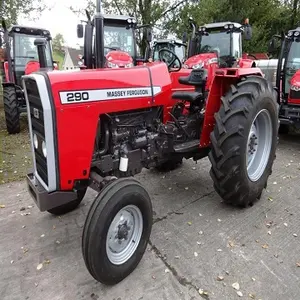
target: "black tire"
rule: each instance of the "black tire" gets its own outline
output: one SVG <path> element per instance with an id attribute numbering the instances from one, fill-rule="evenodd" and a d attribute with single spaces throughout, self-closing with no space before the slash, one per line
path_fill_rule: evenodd
<path id="1" fill-rule="evenodd" d="M 279 129 L 279 134 L 288 134 L 289 132 L 289 125 L 285 124 L 280 124 Z"/>
<path id="2" fill-rule="evenodd" d="M 87 188 L 80 190 L 77 191 L 77 199 L 73 201 L 63 205 L 51 209 L 47 211 L 54 215 L 62 215 L 70 212 L 76 209 L 79 205 L 83 199 L 86 193 Z"/>
<path id="3" fill-rule="evenodd" d="M 216 125 L 210 136 L 211 138 L 212 148 L 209 154 L 209 158 L 212 165 L 210 173 L 216 190 L 226 203 L 242 207 L 246 207 L 253 204 L 256 200 L 260 198 L 262 191 L 266 187 L 269 175 L 271 174 L 277 145 L 278 123 L 278 105 L 276 101 L 276 93 L 270 83 L 260 76 L 250 76 L 243 79 L 236 85 L 232 85 L 230 89 L 225 96 L 221 98 L 222 102 L 219 112 L 215 114 Z M 269 114 L 272 127 L 270 147 L 270 154 L 265 167 L 260 169 L 263 171 L 260 177 L 251 181 L 248 175 L 246 161 L 248 137 L 252 123 L 257 115 L 262 109 L 266 109 Z"/>
<path id="4" fill-rule="evenodd" d="M 116 180 L 104 187 L 102 191 L 98 194 L 89 211 L 85 222 L 82 240 L 82 252 L 86 266 L 91 275 L 98 281 L 104 284 L 111 285 L 118 283 L 128 276 L 138 265 L 146 249 L 152 228 L 153 217 L 151 200 L 148 194 L 139 182 L 131 178 L 123 178 Z M 128 205 L 133 205 L 139 208 L 142 216 L 143 228 L 139 243 L 133 254 L 122 264 L 115 264 L 111 262 L 108 256 L 106 248 L 106 241 L 109 228 L 114 218 L 120 210 Z"/>
<path id="5" fill-rule="evenodd" d="M 20 132 L 20 115 L 18 107 L 18 101 L 15 89 L 13 86 L 5 86 L 3 89 L 3 98 L 5 115 L 6 123 L 7 130 L 9 134 L 16 134 Z"/>
<path id="6" fill-rule="evenodd" d="M 173 158 L 175 159 L 171 159 L 164 162 L 163 163 L 156 166 L 155 167 L 156 170 L 160 172 L 166 172 L 171 171 L 176 169 L 183 164 L 183 159 L 181 158 Z"/>

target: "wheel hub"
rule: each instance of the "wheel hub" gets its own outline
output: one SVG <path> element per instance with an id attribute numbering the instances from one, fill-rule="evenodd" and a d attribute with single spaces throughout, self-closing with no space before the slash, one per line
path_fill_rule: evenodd
<path id="1" fill-rule="evenodd" d="M 143 222 L 142 215 L 140 210 L 137 206 L 133 205 L 128 205 L 119 211 L 115 216 L 108 230 L 106 242 L 106 250 L 108 258 L 113 264 L 119 265 L 124 263 L 132 256 L 136 249 L 140 241 L 142 235 L 143 227 Z"/>
<path id="2" fill-rule="evenodd" d="M 265 108 L 257 113 L 253 121 L 249 132 L 247 144 L 247 152 L 246 159 L 247 171 L 249 179 L 254 182 L 260 179 L 263 174 L 268 163 L 272 145 L 272 123 L 270 114 Z"/>

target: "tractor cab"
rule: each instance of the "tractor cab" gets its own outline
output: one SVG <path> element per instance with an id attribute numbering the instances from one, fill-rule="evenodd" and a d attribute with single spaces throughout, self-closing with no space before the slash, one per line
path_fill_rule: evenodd
<path id="1" fill-rule="evenodd" d="M 14 83 L 19 86 L 21 85 L 21 77 L 30 72 L 29 70 L 35 71 L 39 69 L 38 58 L 38 51 L 34 41 L 40 37 L 46 40 L 45 46 L 46 62 L 46 68 L 53 68 L 54 64 L 52 56 L 51 39 L 50 31 L 39 28 L 26 27 L 14 25 L 8 30 L 4 29 L 3 32 L 2 44 L 5 52 L 4 59 L 5 82 L 9 82 Z"/>
<path id="2" fill-rule="evenodd" d="M 250 25 L 247 23 L 243 25 L 233 22 L 223 22 L 206 24 L 200 27 L 197 31 L 196 26 L 190 19 L 190 24 L 193 29 L 192 36 L 189 42 L 188 58 L 184 66 L 186 68 L 191 68 L 195 69 L 204 67 L 206 65 L 214 63 L 219 65 L 219 67 L 232 67 L 236 61 L 242 58 L 242 36 L 244 35 L 245 39 L 249 40 L 252 36 L 252 31 Z"/>
<path id="3" fill-rule="evenodd" d="M 179 41 L 166 39 L 166 40 L 161 39 L 154 42 L 152 53 L 152 57 L 153 61 L 160 61 L 161 59 L 159 54 L 161 49 L 168 49 L 173 52 L 178 56 L 182 63 L 184 62 L 186 53 L 186 43 L 183 41 Z M 164 52 L 164 60 L 168 62 L 173 58 L 171 54 L 168 52 Z M 178 68 L 179 66 L 178 67 L 178 62 L 177 60 L 174 62 L 175 66 L 173 67 Z"/>
<path id="4" fill-rule="evenodd" d="M 87 11 L 87 21 L 84 27 L 81 23 L 77 25 L 77 34 L 78 38 L 84 37 L 84 53 L 81 62 L 81 68 L 88 68 L 88 69 L 101 67 L 108 68 L 124 68 L 133 67 L 139 61 L 136 37 L 136 31 L 138 27 L 135 18 L 130 16 L 118 15 L 110 15 L 102 14 L 99 10 L 92 21 L 91 17 Z"/>
<path id="5" fill-rule="evenodd" d="M 287 134 L 289 125 L 293 125 L 300 129 L 300 26 L 298 28 L 288 31 L 288 34 L 275 35 L 270 42 L 268 51 L 272 54 L 280 52 L 279 53 L 276 75 L 276 87 L 278 91 L 278 102 L 280 105 L 280 131 Z M 280 47 L 276 45 L 279 39 L 280 41 Z"/>

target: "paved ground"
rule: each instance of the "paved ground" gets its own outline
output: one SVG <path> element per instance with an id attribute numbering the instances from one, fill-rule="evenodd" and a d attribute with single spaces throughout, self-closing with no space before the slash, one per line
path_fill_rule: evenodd
<path id="1" fill-rule="evenodd" d="M 164 175 L 150 171 L 143 172 L 138 178 L 145 185 L 153 200 L 155 219 L 149 248 L 139 266 L 130 276 L 117 286 L 107 287 L 95 282 L 86 270 L 81 254 L 81 237 L 84 221 L 95 192 L 90 191 L 78 210 L 63 217 L 54 217 L 46 213 L 40 213 L 33 203 L 26 191 L 24 183 L 17 183 L 0 186 L 0 206 L 0 223 L 1 232 L 0 253 L 0 288 L 2 300 L 40 299 L 47 300 L 77 300 L 86 299 L 97 300 L 203 299 L 232 300 L 236 299 L 289 300 L 296 300 L 300 298 L 300 190 L 299 179 L 300 155 L 300 137 L 290 137 L 281 140 L 273 174 L 270 179 L 268 188 L 259 202 L 251 208 L 244 210 L 233 209 L 222 204 L 213 189 L 209 174 L 209 161 L 204 159 L 196 164 L 188 160 L 180 169 Z M 240 287 L 241 299 L 232 285 L 237 281 Z M 208 296 L 198 294 L 200 289 L 207 291 Z M 43 263 L 43 268 L 36 270 L 39 263 Z"/>

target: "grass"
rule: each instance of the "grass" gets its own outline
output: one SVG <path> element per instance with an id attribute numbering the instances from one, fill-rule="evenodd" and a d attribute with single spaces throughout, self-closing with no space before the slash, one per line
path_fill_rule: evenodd
<path id="1" fill-rule="evenodd" d="M 27 121 L 27 114 L 21 115 L 21 131 L 19 134 L 9 135 L 6 130 L 5 119 L 3 108 L 0 108 L 0 163 L 0 184 L 8 183 L 14 181 L 19 181 L 23 180 L 28 171 L 28 170 L 32 168 L 31 152 L 29 135 Z"/>
<path id="2" fill-rule="evenodd" d="M 53 54 L 53 58 L 56 62 L 57 60 L 59 64 L 59 68 L 61 71 L 62 67 L 64 58 L 64 54 L 60 53 L 61 52 L 54 51 Z"/>

